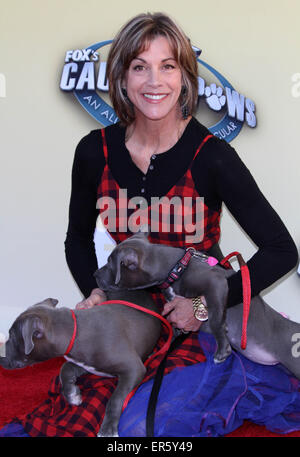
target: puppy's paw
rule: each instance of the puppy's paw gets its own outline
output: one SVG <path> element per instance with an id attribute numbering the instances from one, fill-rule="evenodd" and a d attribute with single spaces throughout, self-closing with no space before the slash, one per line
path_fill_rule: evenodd
<path id="1" fill-rule="evenodd" d="M 74 386 L 74 389 L 66 395 L 65 396 L 66 399 L 70 405 L 79 406 L 82 402 L 82 398 L 79 387 L 78 386 Z"/>
<path id="2" fill-rule="evenodd" d="M 231 346 L 229 344 L 221 351 L 217 350 L 215 354 L 214 355 L 214 363 L 216 364 L 223 363 L 228 357 L 231 354 L 232 350 Z"/>
<path id="3" fill-rule="evenodd" d="M 68 400 L 71 405 L 79 406 L 82 402 L 82 398 L 80 394 L 75 394 Z"/>
<path id="4" fill-rule="evenodd" d="M 118 424 L 115 424 L 111 422 L 108 422 L 104 423 L 104 420 L 97 435 L 97 437 L 119 437 L 118 432 Z"/>
<path id="5" fill-rule="evenodd" d="M 112 434 L 106 434 L 101 432 L 101 430 L 100 430 L 97 435 L 97 437 L 119 437 L 118 433 Z"/>

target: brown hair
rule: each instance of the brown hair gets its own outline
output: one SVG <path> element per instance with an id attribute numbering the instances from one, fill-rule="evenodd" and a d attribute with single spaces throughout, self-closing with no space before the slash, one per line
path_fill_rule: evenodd
<path id="1" fill-rule="evenodd" d="M 112 104 L 121 123 L 127 126 L 131 124 L 135 118 L 134 112 L 132 104 L 122 89 L 122 83 L 132 60 L 139 54 L 145 50 L 151 40 L 158 36 L 165 36 L 168 40 L 176 60 L 180 67 L 182 73 L 183 89 L 179 101 L 183 112 L 187 115 L 192 114 L 196 106 L 198 95 L 197 62 L 196 57 L 189 40 L 178 26 L 169 17 L 162 13 L 147 13 L 137 15 L 124 25 L 115 38 L 110 49 L 107 61 L 107 76 L 109 84 L 109 93 Z"/>

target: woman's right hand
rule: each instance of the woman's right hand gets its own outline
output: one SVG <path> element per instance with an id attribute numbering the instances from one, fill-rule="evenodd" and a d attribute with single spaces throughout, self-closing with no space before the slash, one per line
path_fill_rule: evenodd
<path id="1" fill-rule="evenodd" d="M 78 303 L 75 308 L 78 309 L 85 309 L 90 308 L 106 300 L 106 295 L 103 290 L 99 289 L 100 288 L 96 288 L 91 291 L 91 292 L 90 296 Z"/>

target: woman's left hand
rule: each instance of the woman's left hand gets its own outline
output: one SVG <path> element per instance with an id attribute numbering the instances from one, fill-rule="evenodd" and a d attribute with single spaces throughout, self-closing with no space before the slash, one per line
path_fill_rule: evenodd
<path id="1" fill-rule="evenodd" d="M 190 299 L 177 295 L 172 301 L 165 303 L 162 315 L 163 316 L 169 315 L 166 318 L 174 327 L 185 331 L 192 331 L 194 332 L 199 330 L 201 326 L 202 322 L 196 319 L 194 315 L 192 299 Z"/>

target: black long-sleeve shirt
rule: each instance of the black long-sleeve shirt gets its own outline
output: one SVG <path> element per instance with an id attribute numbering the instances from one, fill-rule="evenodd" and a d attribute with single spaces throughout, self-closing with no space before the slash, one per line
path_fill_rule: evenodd
<path id="1" fill-rule="evenodd" d="M 215 137 L 205 144 L 194 161 L 191 171 L 197 192 L 204 198 L 204 202 L 210 209 L 220 211 L 223 202 L 241 227 L 256 245 L 259 249 L 248 262 L 251 280 L 252 296 L 256 295 L 280 278 L 296 265 L 298 258 L 296 246 L 281 219 L 262 194 L 251 174 L 232 147 L 225 141 Z M 76 149 L 72 173 L 72 188 L 69 211 L 69 222 L 65 246 L 67 263 L 74 278 L 84 296 L 88 296 L 93 288 L 97 287 L 93 274 L 98 267 L 93 239 L 96 221 L 99 213 L 96 208 L 97 190 L 105 164 L 100 129 L 92 131 L 80 141 Z M 109 154 L 109 168 L 121 188 L 127 189 L 128 199 L 142 194 L 140 189 L 144 189 L 143 197 L 150 203 L 151 197 L 162 197 L 172 188 L 185 173 L 191 163 L 196 150 L 209 131 L 193 117 L 178 142 L 169 150 L 154 157 L 146 175 L 135 165 L 125 145 L 125 129 L 118 124 L 106 128 L 106 137 Z M 228 306 L 234 306 L 242 301 L 242 287 L 240 271 L 228 279 L 229 289 Z"/>

